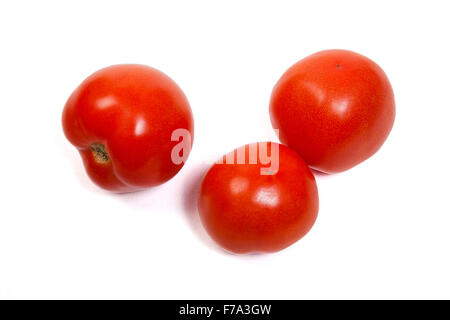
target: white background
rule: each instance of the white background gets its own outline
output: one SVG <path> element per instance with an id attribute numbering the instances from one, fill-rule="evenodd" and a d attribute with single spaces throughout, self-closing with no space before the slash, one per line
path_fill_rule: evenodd
<path id="1" fill-rule="evenodd" d="M 2 1 L 0 5 L 0 89 L 1 189 L 0 212 L 0 298 L 225 298 L 293 298 L 450 298 L 449 116 L 450 64 L 449 30 L 450 25 L 448 1 L 178 1 L 79 1 Z M 317 177 L 320 197 L 319 219 L 309 234 L 290 248 L 275 254 L 242 256 L 227 254 L 212 242 L 200 225 L 196 210 L 196 189 L 205 170 L 216 158 L 242 144 L 276 138 L 269 121 L 268 102 L 273 85 L 289 66 L 309 54 L 328 48 L 350 49 L 370 57 L 384 69 L 391 81 L 396 96 L 397 116 L 393 131 L 380 151 L 368 161 L 342 174 Z M 72 91 L 85 77 L 100 68 L 116 63 L 138 63 L 151 65 L 172 77 L 186 93 L 195 116 L 195 142 L 190 158 L 180 174 L 160 187 L 139 193 L 123 195 L 108 194 L 94 186 L 86 176 L 78 153 L 63 137 L 60 119 L 64 103 Z"/>

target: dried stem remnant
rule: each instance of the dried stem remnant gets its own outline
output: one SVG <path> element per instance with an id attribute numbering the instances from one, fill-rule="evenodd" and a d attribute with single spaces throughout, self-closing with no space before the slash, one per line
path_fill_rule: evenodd
<path id="1" fill-rule="evenodd" d="M 102 164 L 105 164 L 109 162 L 109 156 L 103 143 L 92 143 L 90 146 L 92 152 L 94 157 L 95 161 Z"/>

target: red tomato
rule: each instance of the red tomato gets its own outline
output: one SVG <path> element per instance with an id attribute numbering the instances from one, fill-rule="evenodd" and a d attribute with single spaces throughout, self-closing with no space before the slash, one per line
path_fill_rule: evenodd
<path id="1" fill-rule="evenodd" d="M 105 189 L 116 192 L 128 192 L 160 184 L 172 178 L 183 166 L 183 162 L 173 161 L 171 154 L 174 147 L 178 144 L 184 142 L 186 147 L 180 153 L 184 161 L 189 153 L 193 131 L 193 118 L 189 104 L 181 89 L 167 76 L 158 70 L 142 65 L 116 65 L 98 71 L 90 76 L 72 93 L 65 106 L 62 118 L 64 132 L 67 138 L 78 150 L 83 160 L 88 175 L 96 184 Z M 176 129 L 183 129 L 191 135 L 178 142 L 179 136 L 173 137 L 172 135 Z"/>
<path id="2" fill-rule="evenodd" d="M 297 153 L 285 146 L 274 143 L 261 143 L 242 146 L 222 158 L 222 164 L 214 164 L 204 177 L 201 187 L 198 204 L 201 221 L 211 237 L 226 250 L 236 253 L 265 252 L 273 252 L 278 251 L 292 244 L 301 238 L 310 230 L 316 219 L 318 212 L 318 193 L 315 179 L 308 166 Z M 265 157 L 266 151 L 263 146 L 267 146 L 269 158 Z M 234 159 L 234 164 L 230 164 L 229 158 Z M 241 158 L 246 161 L 237 161 Z"/>
<path id="3" fill-rule="evenodd" d="M 312 55 L 298 62 L 286 71 L 273 89 L 270 104 L 270 114 L 273 127 L 279 130 L 280 140 L 299 153 L 312 168 L 327 173 L 334 173 L 344 171 L 358 164 L 373 155 L 385 141 L 393 126 L 395 115 L 395 106 L 393 90 L 386 75 L 380 67 L 368 58 L 353 52 L 342 50 L 327 50 Z"/>

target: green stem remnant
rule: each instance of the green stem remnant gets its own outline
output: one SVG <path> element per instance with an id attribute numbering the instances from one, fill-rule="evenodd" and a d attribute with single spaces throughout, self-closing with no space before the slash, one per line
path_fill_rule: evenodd
<path id="1" fill-rule="evenodd" d="M 92 143 L 90 146 L 95 161 L 101 164 L 107 164 L 109 161 L 109 156 L 103 143 Z"/>

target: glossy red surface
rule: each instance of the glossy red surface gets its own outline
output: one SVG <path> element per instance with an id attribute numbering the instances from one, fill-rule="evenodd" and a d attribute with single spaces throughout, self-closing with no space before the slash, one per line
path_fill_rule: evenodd
<path id="1" fill-rule="evenodd" d="M 334 173 L 344 171 L 367 159 L 379 149 L 391 131 L 395 116 L 395 104 L 393 90 L 387 77 L 381 68 L 368 58 L 353 52 L 342 50 L 327 50 L 309 56 L 295 64 L 285 72 L 273 89 L 270 104 L 270 114 L 273 127 L 279 130 L 280 141 L 297 151 L 312 168 L 327 173 Z"/>
<path id="2" fill-rule="evenodd" d="M 153 68 L 141 65 L 116 65 L 98 71 L 90 76 L 72 93 L 65 106 L 62 118 L 64 132 L 67 138 L 79 151 L 89 176 L 96 184 L 105 189 L 117 192 L 128 192 L 160 184 L 172 178 L 184 164 L 174 164 L 171 158 L 171 150 L 180 141 L 172 141 L 171 136 L 174 130 L 182 128 L 188 130 L 193 138 L 193 117 L 188 101 L 180 88 L 168 76 Z M 109 158 L 107 162 L 97 161 L 92 148 L 93 144 L 103 144 Z M 190 148 L 183 151 L 189 152 Z"/>
<path id="3" fill-rule="evenodd" d="M 261 175 L 261 168 L 266 168 L 270 166 L 260 159 L 261 149 L 255 144 L 247 145 L 237 149 L 231 153 L 235 160 L 235 164 L 230 164 L 223 160 L 223 164 L 214 164 L 204 177 L 201 187 L 198 204 L 201 221 L 209 234 L 217 243 L 227 250 L 236 253 L 265 252 L 273 252 L 278 251 L 292 244 L 304 236 L 314 224 L 318 213 L 318 193 L 315 179 L 309 168 L 297 153 L 285 146 L 274 143 L 267 148 L 273 156 L 274 145 L 278 146 L 278 159 L 272 158 L 271 163 L 277 162 L 273 167 L 278 169 L 267 175 Z M 258 161 L 251 165 L 248 157 L 253 147 L 258 150 Z M 237 164 L 237 153 L 245 154 L 246 162 L 241 164 Z"/>

